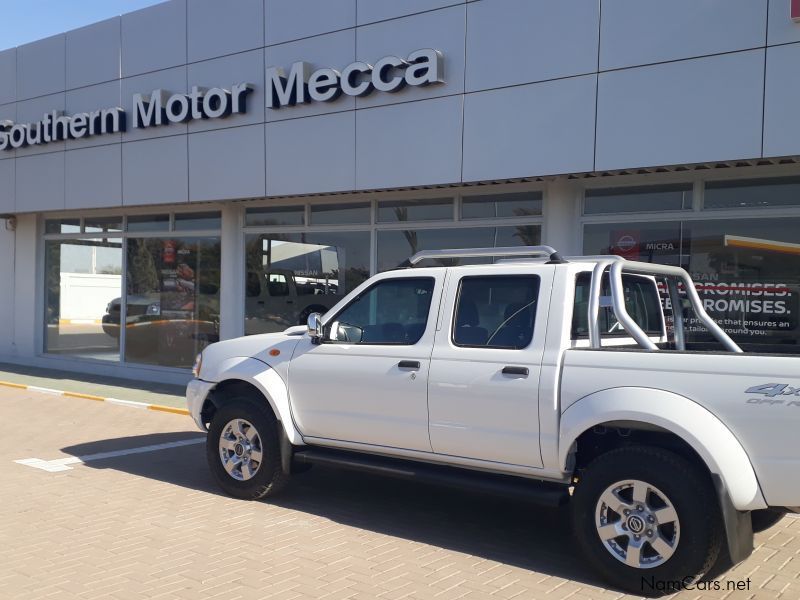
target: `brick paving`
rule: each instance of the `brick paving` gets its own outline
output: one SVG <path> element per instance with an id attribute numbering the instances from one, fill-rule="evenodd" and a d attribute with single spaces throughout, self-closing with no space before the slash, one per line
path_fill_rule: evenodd
<path id="1" fill-rule="evenodd" d="M 0 599 L 237 599 L 414 600 L 545 599 L 600 600 L 627 597 L 605 589 L 584 567 L 571 545 L 566 512 L 367 476 L 316 468 L 295 478 L 286 493 L 269 501 L 242 503 L 219 494 L 208 473 L 202 444 L 91 461 L 54 474 L 12 462 L 21 458 L 55 460 L 198 437 L 189 418 L 19 390 L 0 389 L 0 532 Z M 716 579 L 723 591 L 687 591 L 675 596 L 682 599 L 800 598 L 800 519 L 789 517 L 757 538 L 757 551 L 744 563 Z M 750 579 L 750 590 L 727 592 L 727 582 Z"/>

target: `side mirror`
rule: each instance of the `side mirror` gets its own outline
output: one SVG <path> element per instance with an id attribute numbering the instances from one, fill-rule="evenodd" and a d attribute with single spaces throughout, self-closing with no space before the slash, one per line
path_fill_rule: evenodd
<path id="1" fill-rule="evenodd" d="M 318 343 L 321 341 L 323 334 L 323 328 L 321 320 L 321 314 L 316 312 L 310 314 L 307 320 L 308 333 L 313 343 Z"/>

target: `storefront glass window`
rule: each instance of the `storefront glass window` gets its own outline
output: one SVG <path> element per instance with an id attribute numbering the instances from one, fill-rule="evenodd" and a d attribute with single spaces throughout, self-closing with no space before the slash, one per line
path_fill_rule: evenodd
<path id="1" fill-rule="evenodd" d="M 175 231 L 200 230 L 217 230 L 221 228 L 221 216 L 219 212 L 207 212 L 205 213 L 191 213 L 183 214 L 179 213 L 175 215 L 174 222 L 174 227 Z"/>
<path id="2" fill-rule="evenodd" d="M 245 226 L 296 226 L 305 224 L 305 207 L 301 205 L 296 206 L 278 207 L 247 208 L 245 220 Z"/>
<path id="3" fill-rule="evenodd" d="M 219 340 L 220 238 L 177 237 L 129 238 L 127 242 L 127 272 L 125 361 L 172 367 L 190 367 L 196 354 L 209 344 Z"/>
<path id="4" fill-rule="evenodd" d="M 346 204 L 333 204 L 311 205 L 311 225 L 317 225 L 365 224 L 370 224 L 370 205 L 367 203 L 350 203 Z"/>
<path id="5" fill-rule="evenodd" d="M 585 192 L 584 214 L 624 213 L 637 212 L 648 212 L 678 210 L 684 210 L 692 208 L 692 183 L 659 186 L 633 187 L 602 189 L 590 189 Z"/>
<path id="6" fill-rule="evenodd" d="M 324 313 L 348 293 L 368 278 L 370 273 L 370 233 L 366 231 L 350 232 L 327 232 L 276 234 L 251 234 L 246 236 L 245 312 L 245 334 L 254 334 L 281 331 L 291 326 L 305 324 L 310 313 L 315 312 Z"/>
<path id="7" fill-rule="evenodd" d="M 87 217 L 84 221 L 84 231 L 87 233 L 97 233 L 122 232 L 122 217 Z"/>
<path id="8" fill-rule="evenodd" d="M 705 185 L 704 208 L 709 209 L 742 208 L 753 208 L 800 205 L 800 177 L 783 178 L 737 181 L 710 182 Z"/>
<path id="9" fill-rule="evenodd" d="M 408 200 L 379 202 L 377 216 L 380 223 L 446 220 L 453 220 L 453 198 L 438 198 L 426 200 Z"/>
<path id="10" fill-rule="evenodd" d="M 80 219 L 74 218 L 69 219 L 49 219 L 45 221 L 45 233 L 50 234 L 56 234 L 61 233 L 65 234 L 76 233 L 80 233 Z"/>
<path id="11" fill-rule="evenodd" d="M 402 230 L 382 230 L 377 232 L 378 270 L 383 271 L 407 265 L 407 260 L 415 253 L 422 250 L 539 245 L 541 238 L 541 229 L 539 225 L 521 225 L 512 227 L 485 227 Z M 434 266 L 470 263 L 484 263 L 492 261 L 488 259 L 450 259 L 423 261 L 418 266 Z"/>
<path id="12" fill-rule="evenodd" d="M 115 323 L 107 317 L 118 309 L 121 292 L 122 260 L 122 239 L 49 240 L 45 244 L 45 333 L 44 340 L 45 352 L 76 357 L 116 361 L 120 359 L 119 340 L 119 317 Z"/>
<path id="13" fill-rule="evenodd" d="M 129 216 L 127 219 L 127 232 L 156 232 L 169 231 L 170 223 L 170 218 L 168 214 L 161 214 L 159 215 L 141 215 Z"/>
<path id="14" fill-rule="evenodd" d="M 593 224 L 584 226 L 584 251 L 588 254 L 614 253 L 630 259 L 684 266 L 694 280 L 706 311 L 747 351 L 800 353 L 800 332 L 797 319 L 800 290 L 800 218 L 775 219 L 734 219 L 655 223 Z M 692 315 L 687 313 L 688 341 L 698 349 L 714 348 L 713 339 Z"/>
<path id="15" fill-rule="evenodd" d="M 539 192 L 526 192 L 522 193 L 470 196 L 462 198 L 461 213 L 461 219 L 467 219 L 511 218 L 515 217 L 538 216 L 542 214 L 542 204 L 543 194 Z"/>

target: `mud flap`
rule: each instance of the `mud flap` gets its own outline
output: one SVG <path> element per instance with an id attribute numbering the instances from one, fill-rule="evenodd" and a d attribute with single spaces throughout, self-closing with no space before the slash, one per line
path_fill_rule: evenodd
<path id="1" fill-rule="evenodd" d="M 283 473 L 290 476 L 292 469 L 292 462 L 294 450 L 287 436 L 283 426 L 279 421 L 277 423 L 280 433 L 280 442 L 281 464 Z"/>
<path id="2" fill-rule="evenodd" d="M 730 559 L 733 566 L 750 557 L 754 548 L 754 537 L 752 526 L 751 513 L 739 511 L 734 507 L 726 488 L 720 477 L 716 473 L 712 476 L 720 503 Z"/>

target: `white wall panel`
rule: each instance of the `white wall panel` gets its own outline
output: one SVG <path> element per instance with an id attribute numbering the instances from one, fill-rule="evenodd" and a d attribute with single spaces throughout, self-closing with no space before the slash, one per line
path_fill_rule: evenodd
<path id="1" fill-rule="evenodd" d="M 189 65 L 188 70 L 188 85 L 208 88 L 219 87 L 230 90 L 233 84 L 250 83 L 255 86 L 254 91 L 247 95 L 247 112 L 223 118 L 203 120 L 193 120 L 189 122 L 189 131 L 193 132 L 264 122 L 265 101 L 264 90 L 264 57 L 263 50 L 256 50 Z"/>
<path id="2" fill-rule="evenodd" d="M 68 89 L 100 83 L 119 78 L 120 74 L 120 54 L 121 50 L 120 27 L 121 21 L 119 17 L 98 22 L 66 33 L 66 84 Z"/>
<path id="3" fill-rule="evenodd" d="M 359 25 L 405 16 L 410 14 L 433 10 L 457 4 L 464 4 L 464 0 L 358 0 L 357 13 Z"/>
<path id="4" fill-rule="evenodd" d="M 122 143 L 123 205 L 137 205 L 188 202 L 188 161 L 187 140 L 185 136 L 177 136 Z"/>
<path id="5" fill-rule="evenodd" d="M 783 46 L 768 48 L 767 53 L 766 86 L 764 120 L 764 142 L 763 155 L 769 157 L 800 154 L 800 121 L 798 117 L 800 105 L 800 79 L 795 75 L 800 61 L 800 44 L 792 44 Z"/>
<path id="6" fill-rule="evenodd" d="M 599 24 L 599 0 L 561 0 L 557 2 L 532 2 L 528 0 L 483 0 L 467 4 L 467 35 L 466 90 L 471 91 L 545 80 L 595 72 L 597 67 Z"/>
<path id="7" fill-rule="evenodd" d="M 265 0 L 265 20 L 266 44 L 270 45 L 331 32 L 356 26 L 356 0 Z"/>
<path id="8" fill-rule="evenodd" d="M 466 4 L 362 27 L 357 30 L 357 59 L 372 64 L 384 56 L 393 55 L 405 58 L 413 51 L 424 48 L 435 48 L 444 54 L 444 82 L 424 87 L 407 87 L 395 93 L 382 93 L 374 92 L 369 96 L 356 99 L 359 108 L 460 93 L 464 91 L 465 18 Z"/>
<path id="9" fill-rule="evenodd" d="M 65 206 L 64 181 L 64 152 L 58 152 L 16 158 L 16 211 L 21 212 L 29 212 L 45 210 L 63 210 Z"/>
<path id="10" fill-rule="evenodd" d="M 462 107 L 463 97 L 456 96 L 356 111 L 356 185 L 358 189 L 372 189 L 459 182 L 461 175 Z"/>
<path id="11" fill-rule="evenodd" d="M 332 68 L 340 71 L 355 60 L 356 30 L 352 29 L 314 37 L 309 39 L 272 46 L 265 49 L 265 67 L 282 67 L 287 74 L 293 63 L 301 60 L 311 64 L 313 69 Z M 266 108 L 266 120 L 269 121 L 321 114 L 355 108 L 355 98 L 343 94 L 337 99 L 330 102 L 312 102 L 283 107 L 276 109 Z"/>
<path id="12" fill-rule="evenodd" d="M 189 129 L 186 123 L 174 123 L 146 128 L 133 128 L 133 96 L 137 93 L 144 94 L 148 99 L 153 91 L 159 89 L 165 90 L 171 94 L 178 93 L 187 93 L 187 66 L 182 66 L 144 74 L 139 76 L 128 78 L 122 80 L 122 105 L 128 115 L 128 128 L 122 137 L 123 141 L 130 141 L 181 134 L 185 134 Z"/>
<path id="13" fill-rule="evenodd" d="M 767 0 L 636 0 L 603 0 L 600 63 L 602 70 L 680 59 L 753 48 L 766 44 Z"/>
<path id="14" fill-rule="evenodd" d="M 9 120 L 16 123 L 17 109 L 17 103 L 11 103 L 0 105 L 0 121 Z M 10 159 L 16 157 L 16 150 L 12 148 L 9 148 L 3 151 L 0 151 L 0 162 L 4 159 Z"/>
<path id="15" fill-rule="evenodd" d="M 11 48 L 6 50 L 0 51 L 0 104 L 4 104 L 16 101 L 16 86 L 17 52 L 16 48 Z"/>
<path id="16" fill-rule="evenodd" d="M 17 122 L 26 124 L 39 121 L 44 117 L 45 113 L 49 113 L 54 110 L 61 111 L 65 111 L 65 92 L 42 96 L 23 101 L 17 103 Z M 49 152 L 64 150 L 65 146 L 65 141 L 60 141 L 37 145 L 25 146 L 16 150 L 17 156 L 27 156 Z"/>
<path id="17" fill-rule="evenodd" d="M 470 94 L 465 99 L 464 152 L 463 181 L 471 181 L 590 171 L 593 166 L 596 75 L 579 77 Z"/>
<path id="18" fill-rule="evenodd" d="M 266 124 L 266 148 L 267 196 L 347 191 L 355 189 L 355 111 L 339 113 Z"/>
<path id="19" fill-rule="evenodd" d="M 264 140 L 264 126 L 260 124 L 193 134 L 189 135 L 189 159 L 190 201 L 198 201 L 260 197 L 265 195 Z"/>
<path id="20" fill-rule="evenodd" d="M 62 91 L 65 89 L 65 34 L 60 34 L 17 47 L 17 99 L 20 100 Z"/>
<path id="21" fill-rule="evenodd" d="M 772 45 L 788 43 L 800 41 L 800 23 L 793 22 L 790 17 L 790 0 L 769 0 L 769 13 L 768 44 Z"/>
<path id="22" fill-rule="evenodd" d="M 89 148 L 67 151 L 65 155 L 65 205 L 66 209 L 117 207 L 122 206 L 122 178 L 121 145 L 115 144 L 110 146 Z"/>
<path id="23" fill-rule="evenodd" d="M 764 49 L 624 70 L 601 74 L 599 83 L 596 164 L 598 170 L 760 157 L 764 64 Z"/>
<path id="24" fill-rule="evenodd" d="M 121 80 L 115 80 L 105 83 L 79 88 L 66 92 L 66 115 L 73 115 L 77 113 L 88 112 L 121 106 L 121 98 L 120 94 Z M 66 140 L 66 150 L 78 148 L 102 145 L 121 141 L 121 133 L 110 134 L 98 135 L 76 139 Z M 128 117 L 132 116 L 128 112 Z"/>
<path id="25" fill-rule="evenodd" d="M 262 47 L 264 43 L 264 0 L 239 0 L 223 2 L 216 0 L 190 0 L 188 4 L 187 19 L 188 51 L 188 61 L 193 62 Z"/>
<path id="26" fill-rule="evenodd" d="M 123 77 L 164 69 L 184 64 L 187 56 L 186 0 L 170 0 L 122 16 L 121 32 L 122 44 L 121 68 Z"/>
<path id="27" fill-rule="evenodd" d="M 15 208 L 15 160 L 4 160 L 0 161 L 0 213 L 5 213 L 14 212 Z"/>

